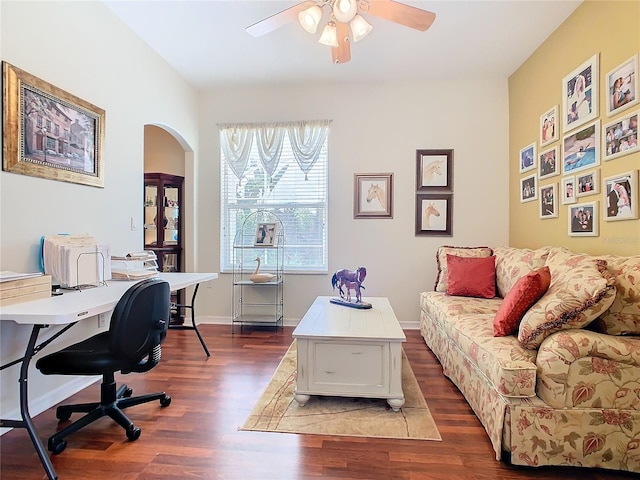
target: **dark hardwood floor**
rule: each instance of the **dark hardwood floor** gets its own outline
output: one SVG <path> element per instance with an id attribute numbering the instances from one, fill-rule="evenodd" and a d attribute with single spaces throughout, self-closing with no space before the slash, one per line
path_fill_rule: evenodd
<path id="1" fill-rule="evenodd" d="M 165 389 L 174 398 L 171 406 L 161 409 L 158 402 L 129 408 L 127 413 L 142 430 L 142 436 L 135 442 L 127 441 L 123 430 L 107 417 L 69 437 L 67 450 L 51 458 L 61 480 L 97 480 L 269 479 L 280 480 L 318 478 L 329 479 L 465 479 L 569 479 L 594 480 L 638 478 L 627 473 L 575 468 L 523 468 L 497 462 L 486 434 L 459 392 L 442 374 L 440 365 L 424 343 L 418 331 L 406 331 L 407 341 L 404 347 L 442 437 L 443 442 L 297 435 L 238 431 L 291 342 L 291 327 L 279 332 L 245 329 L 232 334 L 230 326 L 204 325 L 200 328 L 213 356 L 207 359 L 194 333 L 187 330 L 171 330 L 163 348 L 163 358 L 159 366 L 147 373 L 120 376 L 137 394 Z M 24 429 L 16 429 L 0 437 L 0 477 L 4 480 L 39 480 L 46 477 Z M 59 427 L 52 407 L 35 418 L 35 424 L 44 442 Z M 66 403 L 92 401 L 98 398 L 99 387 L 97 383 L 69 399 Z"/>

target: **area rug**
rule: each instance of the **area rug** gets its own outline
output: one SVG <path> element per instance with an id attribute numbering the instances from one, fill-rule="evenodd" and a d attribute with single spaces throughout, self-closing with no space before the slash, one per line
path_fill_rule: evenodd
<path id="1" fill-rule="evenodd" d="M 403 351 L 402 381 L 405 403 L 399 412 L 392 411 L 385 399 L 364 399 L 344 397 L 312 396 L 304 407 L 300 407 L 293 398 L 296 381 L 296 344 L 295 339 L 281 361 L 269 384 L 240 430 L 291 433 L 428 440 L 442 441 L 440 435 L 408 361 Z"/>

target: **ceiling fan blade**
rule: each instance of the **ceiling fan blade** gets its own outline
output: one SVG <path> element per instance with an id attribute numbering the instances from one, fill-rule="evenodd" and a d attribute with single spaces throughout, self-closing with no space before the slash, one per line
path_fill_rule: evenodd
<path id="1" fill-rule="evenodd" d="M 332 47 L 332 59 L 334 64 L 341 64 L 350 61 L 351 57 L 350 47 L 349 26 L 347 23 L 341 22 L 336 22 L 336 26 L 338 43 L 338 47 Z"/>
<path id="2" fill-rule="evenodd" d="M 426 31 L 432 24 L 436 17 L 435 13 L 397 2 L 393 0 L 371 0 L 368 4 L 368 10 L 363 10 L 365 13 L 409 27 L 422 31 Z"/>
<path id="3" fill-rule="evenodd" d="M 259 37 L 279 28 L 298 19 L 298 14 L 302 11 L 316 4 L 316 2 L 312 0 L 306 0 L 304 1 L 266 18 L 246 28 L 246 31 L 254 37 Z"/>

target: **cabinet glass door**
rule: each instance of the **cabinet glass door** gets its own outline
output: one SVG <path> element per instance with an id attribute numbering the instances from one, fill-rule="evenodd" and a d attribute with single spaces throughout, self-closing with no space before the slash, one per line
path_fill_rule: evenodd
<path id="1" fill-rule="evenodd" d="M 179 189 L 171 186 L 164 186 L 164 220 L 163 241 L 164 245 L 180 245 L 179 232 Z"/>
<path id="2" fill-rule="evenodd" d="M 157 199 L 157 186 L 151 185 L 145 185 L 144 223 L 144 242 L 145 246 L 153 246 L 157 245 L 157 237 L 158 233 L 157 228 L 157 213 L 158 211 L 156 203 Z"/>

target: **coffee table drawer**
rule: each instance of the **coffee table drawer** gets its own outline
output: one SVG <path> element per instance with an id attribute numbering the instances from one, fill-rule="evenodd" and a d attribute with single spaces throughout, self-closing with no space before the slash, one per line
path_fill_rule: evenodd
<path id="1" fill-rule="evenodd" d="M 328 394 L 335 393 L 347 393 L 355 395 L 364 393 L 370 395 L 388 393 L 389 387 L 389 344 L 372 342 L 362 343 L 352 342 L 348 343 L 315 341 L 309 343 L 309 386 L 311 390 Z"/>

